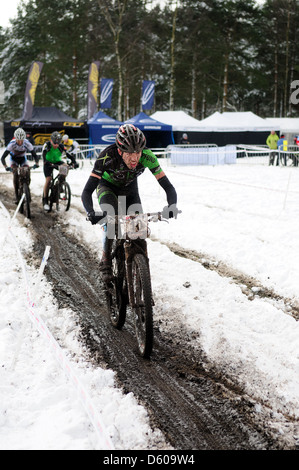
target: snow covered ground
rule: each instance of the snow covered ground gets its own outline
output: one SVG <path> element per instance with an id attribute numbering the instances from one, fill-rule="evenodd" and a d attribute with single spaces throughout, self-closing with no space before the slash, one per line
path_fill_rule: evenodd
<path id="1" fill-rule="evenodd" d="M 172 166 L 162 158 L 161 164 L 177 190 L 181 216 L 176 220 L 151 225 L 152 237 L 148 244 L 155 301 L 155 319 L 161 329 L 170 329 L 179 321 L 183 321 L 193 337 L 193 344 L 204 351 L 209 361 L 242 386 L 255 402 L 255 411 L 259 414 L 260 406 L 267 405 L 273 412 L 273 428 L 283 435 L 289 432 L 283 421 L 283 415 L 292 416 L 299 424 L 299 324 L 288 312 L 288 304 L 258 296 L 259 287 L 253 288 L 251 301 L 233 281 L 203 267 L 200 263 L 177 256 L 157 240 L 173 242 L 187 249 L 195 250 L 217 261 L 222 261 L 284 297 L 294 304 L 298 303 L 299 269 L 299 168 L 286 168 L 240 162 L 227 166 Z M 91 367 L 86 352 L 78 340 L 79 334 L 73 312 L 66 309 L 58 309 L 51 288 L 43 276 L 32 308 L 45 324 L 55 339 L 59 338 L 62 353 L 67 359 L 79 384 L 67 376 L 65 362 L 55 354 L 48 338 L 37 330 L 37 322 L 30 320 L 26 284 L 26 278 L 32 294 L 39 272 L 27 264 L 25 273 L 16 251 L 15 241 L 23 254 L 31 249 L 30 222 L 19 216 L 12 222 L 11 231 L 7 232 L 9 221 L 5 208 L 0 206 L 0 242 L 2 246 L 0 262 L 0 360 L 1 372 L 0 395 L 0 449 L 92 449 L 101 448 L 130 449 L 167 449 L 159 430 L 151 430 L 147 414 L 130 393 L 125 395 L 115 386 L 113 371 Z M 80 195 L 92 168 L 88 161 L 84 167 L 70 172 L 68 179 L 73 193 L 72 206 L 66 216 L 71 232 L 83 238 L 95 250 L 101 248 L 101 228 L 88 224 L 82 211 Z M 138 180 L 145 211 L 159 211 L 165 204 L 164 192 L 149 172 L 145 172 Z M 107 441 L 87 413 L 81 394 L 86 394 L 100 417 Z M 32 172 L 31 192 L 41 195 L 44 178 L 40 169 Z M 12 190 L 12 177 L 1 169 L 1 180 Z M 292 428 L 292 441 L 299 443 L 299 425 Z M 6 205 L 0 194 L 0 201 Z"/>

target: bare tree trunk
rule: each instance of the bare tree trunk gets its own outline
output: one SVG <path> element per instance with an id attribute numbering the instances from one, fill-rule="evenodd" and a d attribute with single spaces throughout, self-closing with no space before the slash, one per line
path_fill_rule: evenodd
<path id="1" fill-rule="evenodd" d="M 124 83 L 124 119 L 122 120 L 126 120 L 130 118 L 130 101 L 129 84 L 129 80 L 127 72 L 127 70 L 126 69 L 124 76 L 125 76 Z"/>
<path id="2" fill-rule="evenodd" d="M 119 0 L 112 2 L 108 0 L 98 0 L 98 2 L 100 9 L 103 13 L 106 20 L 109 26 L 113 36 L 115 52 L 117 64 L 118 72 L 118 111 L 118 120 L 122 121 L 122 109 L 123 87 L 123 79 L 122 66 L 120 54 L 119 49 L 119 42 L 120 34 L 122 30 L 122 22 L 125 9 L 127 4 L 127 0 Z M 117 23 L 113 23 L 110 11 L 113 7 L 116 7 L 117 2 Z"/>
<path id="3" fill-rule="evenodd" d="M 226 112 L 227 110 L 227 100 L 228 82 L 228 66 L 229 54 L 228 52 L 225 56 L 224 72 L 223 89 L 222 111 L 222 112 Z"/>
<path id="4" fill-rule="evenodd" d="M 196 54 L 194 54 L 193 57 L 192 77 L 191 88 L 191 99 L 192 115 L 195 119 L 196 115 L 196 73 L 195 66 L 196 58 Z"/>
<path id="5" fill-rule="evenodd" d="M 176 2 L 175 9 L 173 15 L 172 31 L 171 44 L 171 61 L 170 82 L 170 89 L 169 106 L 170 110 L 174 110 L 174 78 L 175 58 L 175 36 L 176 26 L 177 10 L 177 6 L 178 4 L 176 0 Z"/>
<path id="6" fill-rule="evenodd" d="M 294 79 L 294 59 L 296 56 L 295 52 L 296 46 L 296 31 L 294 41 L 292 44 L 290 58 L 291 56 L 291 72 L 289 84 L 290 94 L 292 94 L 292 88 L 291 86 Z M 288 115 L 291 116 L 292 114 L 292 105 L 291 96 L 289 100 L 289 104 Z"/>
<path id="7" fill-rule="evenodd" d="M 274 87 L 273 106 L 273 117 L 277 117 L 278 103 L 278 27 L 276 21 L 273 27 L 274 31 L 275 44 L 274 53 Z"/>
<path id="8" fill-rule="evenodd" d="M 201 115 L 201 119 L 204 119 L 206 116 L 206 95 L 204 91 L 202 99 Z"/>
<path id="9" fill-rule="evenodd" d="M 290 0 L 288 2 L 287 24 L 286 29 L 286 50 L 285 71 L 285 76 L 284 97 L 284 105 L 283 116 L 285 117 L 287 114 L 287 104 L 289 88 L 288 81 L 289 58 L 289 41 L 290 21 Z"/>
<path id="10" fill-rule="evenodd" d="M 76 117 L 78 112 L 78 107 L 77 88 L 77 57 L 76 52 L 74 49 L 73 56 L 73 111 L 75 114 Z"/>
<path id="11" fill-rule="evenodd" d="M 278 99 L 278 53 L 277 44 L 275 45 L 274 58 L 274 92 L 273 111 L 273 117 L 276 117 L 277 113 Z"/>

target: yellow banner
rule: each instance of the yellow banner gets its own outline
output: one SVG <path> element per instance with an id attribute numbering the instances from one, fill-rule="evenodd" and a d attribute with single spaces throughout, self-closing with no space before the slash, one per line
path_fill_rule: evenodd
<path id="1" fill-rule="evenodd" d="M 40 68 L 39 64 L 35 62 L 32 67 L 31 71 L 29 75 L 29 79 L 31 83 L 31 87 L 29 91 L 29 93 L 31 100 L 32 104 L 34 104 L 35 96 L 35 94 L 38 82 L 40 75 Z"/>

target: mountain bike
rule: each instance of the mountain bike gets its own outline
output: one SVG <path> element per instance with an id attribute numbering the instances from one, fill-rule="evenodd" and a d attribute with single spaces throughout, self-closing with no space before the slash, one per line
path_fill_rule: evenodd
<path id="1" fill-rule="evenodd" d="M 121 329 L 126 322 L 127 307 L 129 306 L 132 312 L 139 353 L 145 358 L 149 358 L 151 354 L 153 345 L 153 302 L 150 270 L 146 239 L 150 235 L 149 222 L 168 221 L 162 217 L 161 211 L 156 213 L 150 213 L 111 217 L 107 216 L 106 223 L 103 215 L 98 215 L 101 226 L 108 222 L 115 223 L 117 233 L 112 246 L 112 269 L 113 277 L 111 281 L 105 283 L 105 292 L 108 311 L 111 323 L 116 329 Z"/>
<path id="2" fill-rule="evenodd" d="M 30 186 L 30 166 L 18 166 L 16 170 L 17 176 L 17 200 L 19 201 L 23 198 L 22 202 L 20 206 L 20 213 L 29 219 L 31 218 L 31 214 L 30 205 L 31 201 Z"/>
<path id="3" fill-rule="evenodd" d="M 55 169 L 58 170 L 58 174 L 54 178 L 52 172 L 52 176 L 49 191 L 49 206 L 51 211 L 54 205 L 56 205 L 56 210 L 68 211 L 70 207 L 71 199 L 71 189 L 69 184 L 66 180 L 67 175 L 69 170 L 73 166 L 65 164 L 58 165 L 52 164 Z"/>

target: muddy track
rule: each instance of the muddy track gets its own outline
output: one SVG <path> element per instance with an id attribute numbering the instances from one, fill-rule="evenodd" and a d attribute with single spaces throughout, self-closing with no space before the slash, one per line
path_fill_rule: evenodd
<path id="1" fill-rule="evenodd" d="M 98 264 L 83 243 L 70 236 L 56 214 L 45 214 L 41 209 L 41 200 L 33 196 L 31 228 L 35 241 L 34 250 L 29 261 L 38 266 L 46 245 L 51 245 L 51 250 L 45 274 L 52 285 L 54 294 L 60 306 L 70 308 L 76 313 L 82 332 L 82 340 L 90 352 L 90 359 L 95 365 L 106 366 L 114 370 L 119 384 L 126 393 L 132 392 L 139 401 L 148 411 L 153 427 L 158 427 L 171 447 L 180 450 L 252 450 L 285 448 L 285 444 L 273 438 L 264 423 L 261 414 L 257 422 L 253 411 L 254 403 L 218 371 L 213 372 L 200 352 L 192 350 L 182 324 L 173 337 L 164 337 L 155 324 L 155 343 L 151 360 L 145 360 L 138 356 L 133 326 L 129 318 L 122 331 L 115 330 L 111 325 L 106 315 L 106 309 L 101 296 L 102 286 L 98 271 Z M 0 194 L 6 196 L 3 201 L 8 209 L 14 209 L 10 193 L 3 187 Z"/>
<path id="2" fill-rule="evenodd" d="M 232 267 L 220 261 L 214 259 L 206 254 L 198 252 L 199 251 L 185 249 L 175 243 L 159 242 L 167 246 L 174 253 L 181 257 L 193 260 L 203 265 L 207 269 L 217 272 L 222 277 L 230 278 L 232 282 L 240 287 L 243 294 L 246 295 L 249 300 L 253 300 L 255 297 L 259 297 L 280 303 L 280 308 L 284 310 L 285 313 L 292 316 L 295 320 L 299 320 L 299 304 L 296 300 L 284 297 L 278 294 L 274 291 L 264 286 L 256 279 L 250 276 L 248 276 Z"/>

